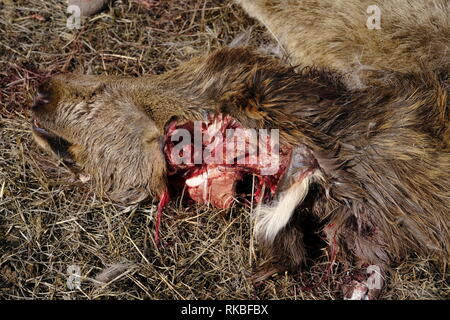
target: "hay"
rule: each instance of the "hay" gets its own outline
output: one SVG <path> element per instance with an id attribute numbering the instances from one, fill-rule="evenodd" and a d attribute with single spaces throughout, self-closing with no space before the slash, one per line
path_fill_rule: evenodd
<path id="1" fill-rule="evenodd" d="M 96 16 L 82 20 L 82 30 L 69 30 L 66 26 L 66 1 L 3 1 L 0 6 L 0 153 L 0 298 L 11 299 L 328 299 L 342 298 L 339 287 L 343 275 L 339 264 L 325 277 L 329 264 L 325 251 L 313 266 L 298 275 L 278 274 L 257 287 L 248 279 L 256 265 L 257 256 L 251 236 L 250 209 L 237 206 L 227 211 L 198 206 L 183 207 L 175 201 L 164 213 L 161 234 L 164 248 L 157 250 L 153 241 L 155 207 L 151 205 L 121 206 L 96 198 L 90 185 L 75 181 L 67 169 L 40 151 L 31 140 L 28 110 L 37 84 L 48 76 L 61 72 L 69 72 L 139 75 L 161 73 L 196 55 L 224 46 L 253 26 L 251 44 L 258 46 L 273 45 L 260 27 L 229 1 L 178 0 L 170 1 L 154 1 L 152 6 L 144 6 L 132 1 L 116 1 L 114 5 Z M 448 298 L 450 288 L 443 278 L 438 278 L 432 262 L 424 257 L 416 257 L 408 260 L 394 270 L 384 297 L 391 299 L 425 299 Z M 81 280 L 68 273 L 80 269 Z"/>

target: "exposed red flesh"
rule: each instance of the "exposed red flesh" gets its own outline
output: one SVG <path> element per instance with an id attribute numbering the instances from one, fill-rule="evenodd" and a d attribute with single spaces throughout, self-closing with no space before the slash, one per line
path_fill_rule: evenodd
<path id="1" fill-rule="evenodd" d="M 226 208 L 230 206 L 233 201 L 234 197 L 235 182 L 241 179 L 243 175 L 238 171 L 222 171 L 220 167 L 215 167 L 209 168 L 207 165 L 204 170 L 199 171 L 189 177 L 186 181 L 187 190 L 190 197 L 198 203 L 210 203 L 215 206 L 221 208 Z"/>
<path id="2" fill-rule="evenodd" d="M 192 122 L 178 123 L 174 121 L 168 125 L 165 136 L 164 152 L 167 160 L 169 175 L 169 181 L 178 183 L 178 187 L 185 187 L 189 197 L 197 203 L 209 203 L 219 208 L 229 208 L 236 197 L 236 184 L 247 175 L 255 175 L 254 200 L 260 201 L 276 192 L 279 182 L 289 163 L 292 150 L 280 146 L 280 152 L 271 154 L 272 151 L 268 136 L 266 141 L 257 139 L 259 146 L 265 144 L 268 154 L 262 154 L 255 151 L 259 148 L 246 130 L 232 117 L 219 114 L 197 125 Z M 173 151 L 178 142 L 171 142 L 171 138 L 178 129 L 185 129 L 191 133 L 192 143 L 187 144 L 181 149 L 179 154 L 186 155 L 189 160 L 181 164 L 175 160 Z M 234 129 L 238 136 L 243 134 L 247 140 L 245 144 L 237 145 L 231 144 L 234 138 L 227 136 L 227 129 Z M 274 173 L 269 175 L 263 174 L 263 170 L 271 167 L 273 158 L 277 160 L 279 165 Z M 201 148 L 194 146 L 194 134 L 202 135 Z M 219 163 L 212 163 L 207 161 L 216 158 L 222 151 L 223 161 Z M 194 163 L 197 156 L 205 154 L 205 148 L 208 151 L 200 164 Z M 267 195 L 265 190 L 271 191 Z M 221 138 L 216 140 L 216 136 Z M 231 145 L 232 149 L 228 149 Z"/>
<path id="3" fill-rule="evenodd" d="M 159 232 L 161 221 L 162 213 L 165 206 L 166 206 L 170 199 L 168 191 L 164 191 L 160 198 L 159 205 L 158 203 L 157 211 L 155 227 L 155 242 L 158 247 L 159 245 Z"/>

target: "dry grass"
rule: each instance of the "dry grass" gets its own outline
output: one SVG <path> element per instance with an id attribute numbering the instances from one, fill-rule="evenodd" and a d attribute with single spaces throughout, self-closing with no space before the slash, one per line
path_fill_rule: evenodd
<path id="1" fill-rule="evenodd" d="M 257 287 L 247 279 L 256 266 L 255 249 L 251 240 L 250 209 L 237 207 L 226 212 L 198 206 L 184 208 L 176 201 L 164 213 L 162 229 L 163 248 L 158 250 L 153 243 L 154 207 L 150 205 L 124 207 L 96 198 L 90 186 L 76 182 L 67 170 L 40 152 L 31 140 L 27 108 L 31 103 L 36 84 L 44 78 L 55 73 L 70 71 L 96 74 L 100 73 L 138 75 L 164 72 L 190 57 L 225 45 L 255 23 L 245 17 L 242 11 L 227 1 L 182 0 L 160 1 L 150 9 L 131 1 L 116 1 L 112 8 L 82 23 L 82 30 L 73 31 L 66 28 L 65 1 L 3 1 L 0 7 L 0 164 L 0 298 L 9 299 L 294 299 L 341 299 L 339 288 L 342 270 L 338 264 L 327 274 L 329 263 L 325 254 L 312 266 L 299 275 L 279 274 Z M 436 299 L 449 297 L 449 283 L 438 277 L 431 261 L 417 257 L 408 260 L 394 270 L 383 298 L 392 299 Z M 68 277 L 67 270 L 72 264 L 80 267 L 82 278 L 81 289 L 70 290 L 66 284 Z M 253 45 L 269 43 L 263 29 L 256 26 L 253 30 Z"/>

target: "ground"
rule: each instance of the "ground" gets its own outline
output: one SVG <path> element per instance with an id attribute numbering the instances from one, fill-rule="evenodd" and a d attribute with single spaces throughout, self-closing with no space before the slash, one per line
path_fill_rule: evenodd
<path id="1" fill-rule="evenodd" d="M 226 45 L 252 27 L 252 45 L 268 48 L 273 45 L 263 29 L 229 1 L 212 0 L 117 1 L 102 13 L 81 21 L 81 30 L 67 28 L 66 1 L 22 1 L 2 0 L 0 4 L 0 291 L 0 298 L 5 299 L 336 299 L 342 298 L 340 287 L 344 275 L 340 264 L 331 265 L 325 249 L 315 262 L 296 274 L 278 274 L 262 283 L 254 284 L 250 278 L 257 265 L 258 252 L 252 237 L 250 218 L 252 209 L 237 205 L 228 211 L 194 205 L 182 206 L 179 201 L 173 201 L 164 213 L 161 233 L 162 247 L 158 249 L 153 242 L 155 205 L 150 204 L 124 207 L 96 197 L 90 185 L 76 181 L 66 169 L 38 149 L 31 139 L 29 113 L 36 85 L 50 75 L 62 72 L 101 74 L 139 75 L 161 73 L 192 57 Z M 445 299 L 450 297 L 450 286 L 427 257 L 411 257 L 394 267 L 382 299 Z M 79 272 L 81 279 L 71 274 Z"/>

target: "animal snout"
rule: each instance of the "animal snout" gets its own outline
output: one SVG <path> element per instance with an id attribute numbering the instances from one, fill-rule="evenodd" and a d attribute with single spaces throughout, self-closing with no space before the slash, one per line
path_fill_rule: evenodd
<path id="1" fill-rule="evenodd" d="M 31 107 L 32 110 L 36 110 L 50 102 L 50 92 L 48 89 L 48 82 L 45 82 L 39 86 L 37 90 L 36 96 L 34 98 L 33 103 Z"/>

